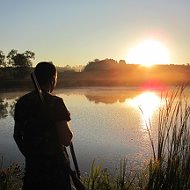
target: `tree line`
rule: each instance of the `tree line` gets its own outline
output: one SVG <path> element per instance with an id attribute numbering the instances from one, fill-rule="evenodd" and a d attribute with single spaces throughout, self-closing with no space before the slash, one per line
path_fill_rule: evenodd
<path id="1" fill-rule="evenodd" d="M 83 71 L 86 72 L 88 72 L 99 71 L 99 72 L 107 70 L 107 71 L 110 70 L 119 70 L 117 69 L 122 70 L 124 67 L 125 69 L 126 64 L 125 60 L 120 60 L 119 62 L 113 59 L 107 59 L 109 58 L 102 60 L 96 59 L 93 61 L 91 61 L 85 66 Z"/>
<path id="2" fill-rule="evenodd" d="M 179 84 L 184 82 L 186 83 L 190 81 L 190 64 L 178 65 L 155 65 L 149 68 L 142 66 L 138 64 L 128 64 L 123 60 L 117 61 L 113 59 L 104 59 L 102 60 L 96 59 L 89 62 L 84 66 L 81 65 L 72 67 L 68 65 L 64 67 L 57 67 L 58 73 L 58 87 L 73 86 L 129 86 L 152 85 L 154 86 L 158 84 L 174 85 Z M 9 88 L 10 89 L 16 87 L 26 88 L 32 86 L 30 77 L 29 73 L 33 70 L 32 61 L 35 57 L 35 53 L 28 50 L 20 54 L 17 50 L 12 49 L 6 56 L 0 49 L 0 90 Z"/>
<path id="3" fill-rule="evenodd" d="M 30 60 L 35 59 L 35 53 L 31 51 L 28 50 L 23 53 L 18 53 L 18 50 L 12 49 L 8 54 L 7 56 L 4 54 L 2 50 L 0 50 L 0 67 L 4 67 L 2 68 L 9 67 L 32 67 L 32 61 Z"/>
<path id="4" fill-rule="evenodd" d="M 32 66 L 32 60 L 35 59 L 35 53 L 31 51 L 28 50 L 23 53 L 19 53 L 18 50 L 13 49 L 6 55 L 4 54 L 2 50 L 0 50 L 0 79 L 6 80 L 17 79 L 22 79 L 26 78 L 29 73 L 31 72 Z"/>

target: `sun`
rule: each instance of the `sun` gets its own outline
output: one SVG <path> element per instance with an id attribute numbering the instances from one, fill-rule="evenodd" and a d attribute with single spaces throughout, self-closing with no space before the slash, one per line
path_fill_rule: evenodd
<path id="1" fill-rule="evenodd" d="M 149 40 L 144 40 L 144 41 L 140 43 L 129 51 L 126 57 L 126 61 L 127 63 L 140 64 L 148 67 L 157 64 L 169 64 L 170 62 L 170 58 L 168 49 L 160 42 L 158 40 L 148 39 Z"/>

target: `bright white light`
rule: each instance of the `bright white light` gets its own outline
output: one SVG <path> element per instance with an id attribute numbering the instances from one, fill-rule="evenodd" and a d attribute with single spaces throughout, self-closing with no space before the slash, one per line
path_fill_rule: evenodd
<path id="1" fill-rule="evenodd" d="M 142 115 L 146 120 L 150 119 L 153 113 L 158 109 L 161 104 L 161 99 L 156 93 L 152 92 L 145 92 L 143 93 L 138 96 L 137 96 L 127 103 L 138 109 L 141 109 L 142 113 Z"/>
<path id="2" fill-rule="evenodd" d="M 145 66 L 151 66 L 155 64 L 169 64 L 170 62 L 170 58 L 168 50 L 163 44 L 158 41 L 154 40 L 145 40 L 135 47 L 130 50 L 126 58 L 127 63 L 141 64 Z"/>

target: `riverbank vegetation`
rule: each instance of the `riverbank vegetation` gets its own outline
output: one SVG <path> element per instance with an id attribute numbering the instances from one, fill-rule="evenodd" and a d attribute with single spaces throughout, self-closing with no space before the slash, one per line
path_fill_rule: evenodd
<path id="1" fill-rule="evenodd" d="M 161 88 L 167 85 L 178 85 L 182 83 L 188 83 L 190 74 L 190 65 L 187 63 L 183 65 L 155 65 L 151 67 L 147 67 L 137 64 L 128 64 L 123 60 L 118 61 L 111 59 L 106 59 L 102 60 L 96 59 L 93 61 L 91 61 L 84 66 L 80 65 L 72 67 L 68 65 L 61 67 L 57 67 L 58 73 L 58 79 L 57 88 L 69 87 L 108 86 L 139 86 L 147 88 Z M 18 51 L 13 49 L 9 52 L 6 57 L 0 49 L 0 90 L 12 89 L 32 89 L 33 87 L 29 74 L 34 70 L 32 61 L 35 57 L 35 53 L 30 51 L 26 51 L 23 53 L 18 53 Z"/>
<path id="2" fill-rule="evenodd" d="M 119 172 L 113 176 L 109 175 L 108 171 L 98 166 L 95 167 L 94 162 L 89 175 L 85 180 L 86 185 L 88 189 L 105 190 L 149 190 L 190 190 L 190 105 L 187 100 L 185 96 L 185 89 L 183 86 L 172 92 L 167 92 L 162 94 L 161 102 L 162 106 L 160 106 L 158 117 L 158 127 L 157 125 L 158 132 L 157 139 L 153 139 L 151 132 L 152 125 L 150 121 L 145 120 L 145 123 L 149 137 L 151 148 L 152 146 L 153 155 L 149 162 L 145 168 L 141 168 L 139 171 L 131 172 L 127 163 L 126 159 L 120 162 Z"/>
<path id="3" fill-rule="evenodd" d="M 109 170 L 104 168 L 99 164 L 94 161 L 89 172 L 81 177 L 88 190 L 180 190 L 190 190 L 190 115 L 190 104 L 188 99 L 185 95 L 185 89 L 183 86 L 171 92 L 163 92 L 158 113 L 157 139 L 153 139 L 151 131 L 152 126 L 151 121 L 144 120 L 147 129 L 153 154 L 148 163 L 143 168 L 139 168 L 139 170 L 132 170 L 128 162 L 127 158 L 123 158 L 118 165 L 118 169 L 112 175 Z M 17 165 L 12 165 L 9 167 L 4 169 L 0 166 L 0 189 L 5 190 L 15 190 L 21 188 L 21 178 L 23 174 L 23 170 Z"/>

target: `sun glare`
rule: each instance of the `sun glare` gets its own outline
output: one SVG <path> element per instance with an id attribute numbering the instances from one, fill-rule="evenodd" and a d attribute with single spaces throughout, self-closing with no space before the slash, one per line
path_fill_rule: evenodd
<path id="1" fill-rule="evenodd" d="M 142 111 L 142 114 L 145 120 L 146 118 L 146 120 L 150 119 L 153 114 L 158 108 L 161 104 L 161 99 L 156 93 L 152 92 L 148 92 L 150 91 L 146 92 L 145 92 L 137 96 L 130 101 L 128 103 L 134 107 Z"/>
<path id="2" fill-rule="evenodd" d="M 127 55 L 126 60 L 127 63 L 140 64 L 148 67 L 157 64 L 169 64 L 170 62 L 170 58 L 168 50 L 162 43 L 156 40 L 146 40 L 142 42 L 135 47 L 130 50 Z"/>

